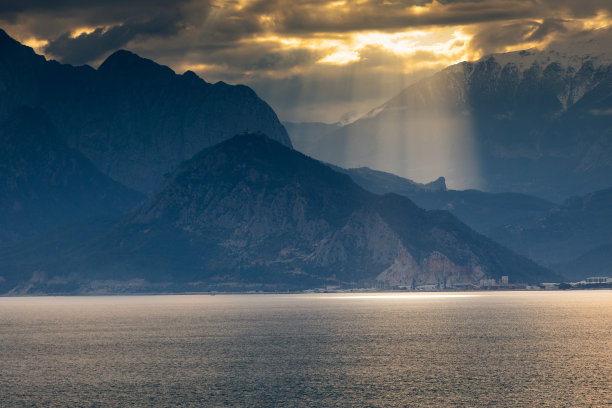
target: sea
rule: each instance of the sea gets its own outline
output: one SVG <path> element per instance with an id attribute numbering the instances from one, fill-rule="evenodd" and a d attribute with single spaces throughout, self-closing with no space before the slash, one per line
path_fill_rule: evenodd
<path id="1" fill-rule="evenodd" d="M 453 407 L 612 407 L 612 291 L 606 290 L 579 291 L 430 293 L 280 294 L 47 297 L 0 297 L 0 407 Z"/>

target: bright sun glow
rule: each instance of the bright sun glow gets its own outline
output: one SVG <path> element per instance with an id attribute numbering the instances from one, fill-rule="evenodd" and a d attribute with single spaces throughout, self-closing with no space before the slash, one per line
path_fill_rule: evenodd
<path id="1" fill-rule="evenodd" d="M 398 56 L 403 56 L 408 57 L 420 52 L 426 52 L 434 54 L 435 56 L 444 60 L 444 64 L 460 61 L 466 54 L 466 46 L 471 37 L 463 33 L 460 29 L 454 28 L 455 29 L 435 30 L 428 31 L 420 30 L 413 30 L 404 32 L 390 33 L 384 33 L 376 32 L 355 34 L 354 41 L 357 49 L 362 49 L 368 46 L 377 46 Z"/>
<path id="2" fill-rule="evenodd" d="M 216 67 L 216 65 L 208 64 L 187 64 L 182 66 L 182 70 L 185 71 L 189 71 L 187 70 L 194 71 L 205 71 Z"/>
<path id="3" fill-rule="evenodd" d="M 324 55 L 315 62 L 318 64 L 339 66 L 367 60 L 367 50 L 375 48 L 406 61 L 404 71 L 408 73 L 427 68 L 440 68 L 466 59 L 468 55 L 467 45 L 472 37 L 459 28 L 449 29 L 423 30 L 413 30 L 393 33 L 373 32 L 363 32 L 348 34 L 340 37 L 310 37 L 306 38 L 294 37 L 282 37 L 277 35 L 259 36 L 250 40 L 255 43 L 276 44 L 277 50 L 304 49 L 314 50 Z"/>
<path id="4" fill-rule="evenodd" d="M 581 20 L 584 30 L 589 30 L 600 29 L 612 26 L 612 17 L 608 12 L 600 11 L 595 18 Z"/>
<path id="5" fill-rule="evenodd" d="M 71 38 L 76 38 L 80 36 L 85 34 L 85 35 L 93 33 L 96 29 L 96 27 L 79 27 L 79 28 L 72 30 L 70 34 Z"/>
<path id="6" fill-rule="evenodd" d="M 343 49 L 332 53 L 316 62 L 323 64 L 340 65 L 345 65 L 354 62 L 358 61 L 361 59 L 359 54 L 357 50 Z"/>
<path id="7" fill-rule="evenodd" d="M 328 8 L 338 8 L 346 5 L 346 1 L 334 1 L 329 3 L 325 6 Z"/>
<path id="8" fill-rule="evenodd" d="M 40 40 L 33 37 L 23 40 L 23 44 L 32 48 L 37 52 L 42 52 L 42 51 L 46 45 L 48 45 L 49 41 L 47 40 Z"/>

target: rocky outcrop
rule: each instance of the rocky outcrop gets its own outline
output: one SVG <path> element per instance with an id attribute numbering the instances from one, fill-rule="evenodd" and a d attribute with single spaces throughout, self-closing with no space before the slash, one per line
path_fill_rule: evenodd
<path id="1" fill-rule="evenodd" d="M 404 248 L 394 260 L 393 264 L 379 275 L 377 279 L 392 285 L 403 286 L 410 286 L 426 284 L 439 286 L 444 288 L 459 284 L 463 285 L 472 284 L 487 276 L 487 275 L 477 263 L 461 266 L 454 263 L 443 254 L 436 251 L 433 252 L 418 264 Z"/>

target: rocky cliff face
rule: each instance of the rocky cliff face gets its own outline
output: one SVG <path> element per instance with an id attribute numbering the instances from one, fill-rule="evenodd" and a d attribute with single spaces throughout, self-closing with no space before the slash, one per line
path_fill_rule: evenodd
<path id="1" fill-rule="evenodd" d="M 422 210 L 405 197 L 393 194 L 375 195 L 356 185 L 349 177 L 262 135 L 240 135 L 203 151 L 180 166 L 163 187 L 139 209 L 103 236 L 70 250 L 70 257 L 53 265 L 47 264 L 36 269 L 55 281 L 78 275 L 82 286 L 95 281 L 125 281 L 139 279 L 152 285 L 182 284 L 182 290 L 210 288 L 283 288 L 288 289 L 318 287 L 328 284 L 367 284 L 378 280 L 392 285 L 475 283 L 484 277 L 510 276 L 513 282 L 530 282 L 559 279 L 553 273 L 507 250 L 473 231 L 447 212 Z M 32 272 L 22 268 L 21 276 L 29 280 Z"/>
<path id="2" fill-rule="evenodd" d="M 392 192 L 409 197 L 412 194 L 423 192 L 442 192 L 447 191 L 446 183 L 444 177 L 440 177 L 432 182 L 426 183 L 417 183 L 411 180 L 389 173 L 375 170 L 365 167 L 345 169 L 332 165 L 335 170 L 349 175 L 353 181 L 367 190 L 378 194 L 382 194 Z"/>
<path id="3" fill-rule="evenodd" d="M 0 125 L 0 241 L 15 240 L 67 223 L 76 222 L 89 217 L 100 215 L 119 214 L 132 209 L 144 199 L 143 195 L 121 185 L 99 172 L 92 163 L 77 151 L 68 147 L 46 115 L 40 111 L 23 108 Z"/>
<path id="4" fill-rule="evenodd" d="M 119 51 L 109 57 L 97 70 L 87 66 L 75 67 L 45 60 L 31 49 L 19 44 L 0 29 L 0 119 L 5 118 L 17 107 L 25 105 L 44 110 L 70 146 L 80 151 L 94 163 L 100 170 L 114 179 L 137 190 L 150 193 L 168 172 L 200 150 L 246 130 L 261 131 L 282 143 L 291 146 L 288 136 L 272 109 L 249 88 L 221 83 L 209 84 L 190 71 L 178 76 L 170 69 L 126 51 Z"/>

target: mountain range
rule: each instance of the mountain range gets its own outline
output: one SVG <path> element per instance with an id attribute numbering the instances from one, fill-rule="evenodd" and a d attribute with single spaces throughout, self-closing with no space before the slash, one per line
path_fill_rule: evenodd
<path id="1" fill-rule="evenodd" d="M 352 124 L 287 124 L 297 148 L 331 158 L 326 163 L 292 150 L 292 141 L 271 108 L 247 87 L 207 83 L 189 71 L 182 75 L 127 51 L 116 51 L 98 68 L 70 66 L 47 60 L 0 31 L 0 161 L 0 293 L 95 293 L 224 290 L 289 290 L 328 286 L 459 286 L 508 275 L 511 282 L 533 283 L 589 276 L 609 264 L 610 214 L 607 101 L 609 62 L 595 56 L 565 59 L 559 54 L 532 51 L 497 55 L 476 62 L 458 64 L 417 83 L 386 104 Z M 420 182 L 366 167 L 344 168 L 329 163 L 351 163 L 376 157 L 403 174 L 415 171 Z M 488 191 L 454 188 L 462 180 L 475 180 Z M 568 192 L 593 191 L 597 185 L 601 190 L 560 200 Z M 432 161 L 427 171 L 418 170 L 423 156 Z M 429 171 L 448 170 L 426 179 Z"/>
<path id="2" fill-rule="evenodd" d="M 612 256 L 609 255 L 612 253 L 612 244 L 604 244 L 594 249 L 590 250 L 567 262 L 552 263 L 550 267 L 564 276 L 574 281 L 584 279 L 588 277 L 602 276 L 609 276 L 612 269 Z"/>
<path id="3" fill-rule="evenodd" d="M 575 281 L 591 276 L 608 275 L 612 265 L 610 250 L 612 246 L 612 189 L 599 190 L 584 196 L 571 197 L 558 205 L 546 200 L 520 193 L 490 193 L 477 190 L 448 190 L 442 178 L 427 184 L 421 184 L 392 174 L 365 168 L 347 169 L 331 166 L 339 171 L 346 173 L 358 184 L 369 191 L 379 194 L 392 192 L 408 197 L 420 207 L 431 210 L 447 210 L 478 232 L 485 235 L 527 257 L 549 267 L 563 276 Z"/>
<path id="4" fill-rule="evenodd" d="M 574 279 L 582 279 L 588 276 L 608 275 L 611 257 L 607 251 L 612 244 L 612 187 L 582 196 L 573 197 L 556 206 L 534 222 L 514 223 L 492 232 L 490 236 L 513 249 L 543 264 L 548 265 Z"/>
<path id="5" fill-rule="evenodd" d="M 190 71 L 178 76 L 169 68 L 124 50 L 113 53 L 97 69 L 87 66 L 76 67 L 47 60 L 0 30 L 0 120 L 5 119 L 21 106 L 37 108 L 45 112 L 70 147 L 78 150 L 95 164 L 103 173 L 129 187 L 148 194 L 180 163 L 204 148 L 247 130 L 264 132 L 272 138 L 291 147 L 291 142 L 284 128 L 271 108 L 246 86 L 232 86 L 221 82 L 209 84 Z"/>
<path id="6" fill-rule="evenodd" d="M 429 180 L 443 176 L 454 189 L 476 188 L 491 192 L 515 192 L 533 195 L 558 202 L 570 196 L 583 194 L 608 187 L 612 168 L 612 67 L 610 58 L 587 53 L 578 47 L 568 51 L 546 50 L 531 50 L 487 56 L 475 62 L 463 62 L 449 67 L 410 86 L 396 96 L 354 122 L 338 128 L 331 127 L 325 137 L 320 137 L 315 145 L 303 143 L 309 155 L 345 168 L 368 166 L 415 180 Z M 302 128 L 304 134 L 309 128 Z"/>
<path id="7" fill-rule="evenodd" d="M 5 290 L 49 291 L 49 285 L 86 292 L 113 285 L 152 291 L 180 286 L 184 290 L 301 289 L 316 286 L 362 284 L 377 281 L 393 286 L 474 284 L 483 278 L 497 278 L 507 274 L 512 282 L 537 282 L 560 279 L 557 275 L 478 234 L 447 212 L 422 210 L 405 197 L 393 194 L 376 195 L 361 188 L 346 175 L 260 134 L 242 134 L 203 151 L 181 165 L 159 190 L 141 206 L 100 235 L 81 243 L 58 244 L 63 249 L 51 263 L 48 258 L 37 264 L 34 254 L 27 264 L 12 264 L 2 281 Z"/>
<path id="8" fill-rule="evenodd" d="M 555 203 L 536 197 L 519 193 L 491 193 L 478 190 L 456 190 L 448 189 L 443 176 L 430 183 L 423 184 L 389 173 L 365 168 L 343 169 L 332 165 L 333 168 L 348 175 L 359 185 L 367 190 L 377 194 L 394 193 L 408 197 L 420 207 L 430 210 L 447 210 L 478 232 L 489 236 L 510 225 L 525 225 L 536 222 L 556 207 Z"/>

